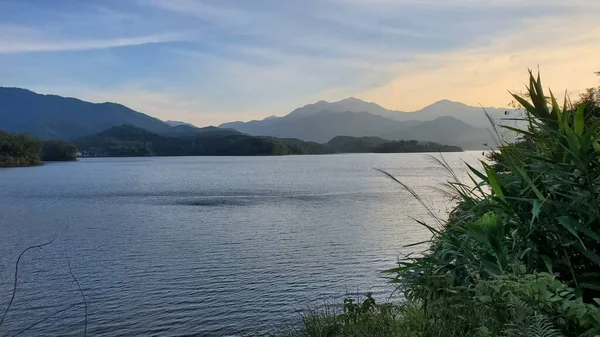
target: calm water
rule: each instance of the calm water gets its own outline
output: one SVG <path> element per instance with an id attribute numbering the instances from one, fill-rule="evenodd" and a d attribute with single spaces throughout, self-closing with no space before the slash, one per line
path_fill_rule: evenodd
<path id="1" fill-rule="evenodd" d="M 29 251 L 21 260 L 18 289 L 13 306 L 0 330 L 0 336 L 9 336 L 64 307 L 75 306 L 49 319 L 23 334 L 27 336 L 81 336 L 83 329 L 84 309 L 80 293 L 69 275 L 68 262 L 86 294 L 88 305 L 88 336 L 177 336 L 184 335 L 217 336 L 235 335 L 245 331 L 266 331 L 295 318 L 294 311 L 308 305 L 340 300 L 348 293 L 373 291 L 379 299 L 387 299 L 392 290 L 380 272 L 395 265 L 398 256 L 409 252 L 402 246 L 429 238 L 427 231 L 415 224 L 409 217 L 426 218 L 426 213 L 411 196 L 373 168 L 386 169 L 418 191 L 443 215 L 449 200 L 433 188 L 446 178 L 445 171 L 424 154 L 362 154 L 355 155 L 267 157 L 217 157 L 90 159 L 31 168 L 0 169 L 0 309 L 4 311 L 11 293 L 15 261 L 22 250 L 28 246 L 55 239 L 51 246 Z M 481 152 L 443 155 L 452 166 L 464 171 L 460 160 L 474 161 Z"/>

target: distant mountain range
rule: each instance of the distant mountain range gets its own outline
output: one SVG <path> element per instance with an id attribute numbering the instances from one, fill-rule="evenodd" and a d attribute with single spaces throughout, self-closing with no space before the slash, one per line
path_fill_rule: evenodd
<path id="1" fill-rule="evenodd" d="M 185 122 L 181 121 L 166 120 L 165 123 L 173 127 L 182 126 L 188 126 L 193 128 L 197 128 L 196 126 L 190 123 Z"/>
<path id="2" fill-rule="evenodd" d="M 293 137 L 308 141 L 325 142 L 339 135 L 358 137 L 379 137 L 392 140 L 406 140 L 410 139 L 456 145 L 466 149 L 481 149 L 495 146 L 495 142 L 490 132 L 491 124 L 483 108 L 470 107 L 461 103 L 443 100 L 415 112 L 405 112 L 388 110 L 374 103 L 364 101 L 354 98 L 350 98 L 332 103 L 322 101 L 299 108 L 284 117 L 273 117 L 247 122 L 224 123 L 219 127 L 230 128 L 245 133 L 258 136 Z M 485 110 L 493 119 L 503 118 L 507 109 L 486 108 Z"/>
<path id="3" fill-rule="evenodd" d="M 28 90 L 17 88 L 0 88 L 0 129 L 11 132 L 24 133 L 43 139 L 74 139 L 96 133 L 117 125 L 130 124 L 150 131 L 162 133 L 170 132 L 172 127 L 160 120 L 115 103 L 106 103 L 96 104 L 73 98 L 69 98 L 53 95 L 41 95 Z"/>
<path id="4" fill-rule="evenodd" d="M 337 102 L 331 102 L 321 101 L 296 109 L 284 117 L 295 118 L 300 118 L 326 111 L 339 113 L 342 112 L 365 112 L 375 115 L 384 117 L 398 121 L 429 121 L 437 118 L 450 116 L 477 127 L 490 127 L 490 123 L 484 112 L 487 112 L 492 118 L 497 119 L 503 118 L 507 109 L 503 108 L 481 107 L 472 107 L 459 102 L 455 102 L 448 100 L 442 100 L 432 104 L 420 110 L 412 112 L 407 112 L 391 110 L 386 109 L 381 106 L 371 102 L 366 102 L 356 98 L 351 97 Z M 272 116 L 265 119 L 272 120 L 278 117 Z"/>
<path id="5" fill-rule="evenodd" d="M 443 100 L 413 113 L 389 110 L 376 104 L 353 98 L 331 103 L 322 101 L 299 108 L 282 117 L 272 116 L 258 121 L 225 123 L 218 128 L 212 126 L 212 132 L 220 132 L 224 129 L 233 130 L 250 135 L 284 138 L 292 138 L 320 143 L 325 143 L 337 136 L 366 137 L 378 137 L 391 140 L 418 140 L 459 146 L 465 149 L 480 149 L 495 145 L 489 131 L 485 128 L 490 126 L 482 108 L 470 107 L 460 103 Z M 0 87 L 0 129 L 8 132 L 25 133 L 39 138 L 72 140 L 95 134 L 116 126 L 131 125 L 164 136 L 192 136 L 209 130 L 181 121 L 163 121 L 116 103 L 92 103 L 73 98 L 39 94 L 25 89 Z M 506 109 L 486 108 L 487 112 L 494 118 L 502 118 Z"/>

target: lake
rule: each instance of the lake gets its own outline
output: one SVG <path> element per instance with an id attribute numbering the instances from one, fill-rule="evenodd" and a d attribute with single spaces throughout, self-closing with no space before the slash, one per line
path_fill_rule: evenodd
<path id="1" fill-rule="evenodd" d="M 69 308 L 25 332 L 24 336 L 82 336 L 85 313 L 80 292 L 69 274 L 69 265 L 84 291 L 88 306 L 88 336 L 225 336 L 257 331 L 269 331 L 297 318 L 298 311 L 311 306 L 340 301 L 348 294 L 373 292 L 378 300 L 388 300 L 393 289 L 380 271 L 393 267 L 398 258 L 415 250 L 402 246 L 430 238 L 429 232 L 410 218 L 428 219 L 426 211 L 410 194 L 374 168 L 386 170 L 417 191 L 441 217 L 450 206 L 448 198 L 436 189 L 449 175 L 426 154 L 358 154 L 344 155 L 257 157 L 86 158 L 73 163 L 51 163 L 40 167 L 0 169 L 0 309 L 4 312 L 12 291 L 15 261 L 24 248 L 56 239 L 51 245 L 28 251 L 21 259 L 16 297 L 0 331 L 0 335 L 11 335 L 61 309 Z M 482 152 L 444 153 L 444 158 L 463 177 L 465 168 L 461 161 L 476 162 Z"/>

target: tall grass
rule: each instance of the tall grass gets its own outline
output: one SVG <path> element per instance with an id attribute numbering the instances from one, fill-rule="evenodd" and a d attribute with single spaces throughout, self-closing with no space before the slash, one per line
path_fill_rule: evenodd
<path id="1" fill-rule="evenodd" d="M 294 336 L 595 336 L 600 334 L 600 113 L 597 106 L 588 104 L 572 106 L 566 98 L 561 107 L 551 91 L 546 97 L 540 78 L 530 73 L 526 97 L 512 95 L 526 110 L 526 128 L 503 127 L 521 136 L 517 143 L 502 145 L 493 156 L 494 164 L 481 162 L 481 168 L 469 166 L 471 184 L 466 184 L 456 179 L 447 183 L 459 201 L 446 220 L 432 226 L 424 223 L 432 232 L 429 248 L 418 257 L 405 259 L 389 272 L 395 284 L 406 300 L 401 305 L 379 304 L 369 300 L 359 304 L 345 302 L 343 314 L 336 315 L 326 312 L 304 317 Z"/>

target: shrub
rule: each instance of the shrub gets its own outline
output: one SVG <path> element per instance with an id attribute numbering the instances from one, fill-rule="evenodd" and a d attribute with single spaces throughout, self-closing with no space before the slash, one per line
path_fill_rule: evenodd
<path id="1" fill-rule="evenodd" d="M 549 98 L 544 94 L 540 78 L 530 73 L 527 99 L 517 95 L 513 96 L 526 110 L 526 129 L 503 126 L 520 135 L 520 141 L 514 144 L 503 144 L 490 158 L 494 163 L 482 162 L 480 170 L 469 165 L 471 184 L 456 179 L 448 183 L 458 202 L 446 221 L 439 220 L 439 227 L 421 223 L 432 232 L 429 248 L 418 256 L 399 261 L 399 266 L 388 271 L 405 300 L 402 304 L 378 305 L 368 297 L 361 305 L 346 301 L 342 316 L 318 315 L 302 322 L 319 322 L 321 334 L 314 334 L 306 323 L 298 336 L 580 336 L 595 336 L 600 334 L 600 116 L 597 104 L 591 99 L 583 100 L 576 108 L 569 105 L 567 97 L 561 108 L 551 92 Z M 392 177 L 417 198 L 417 194 Z M 448 165 L 440 161 L 453 175 Z"/>

